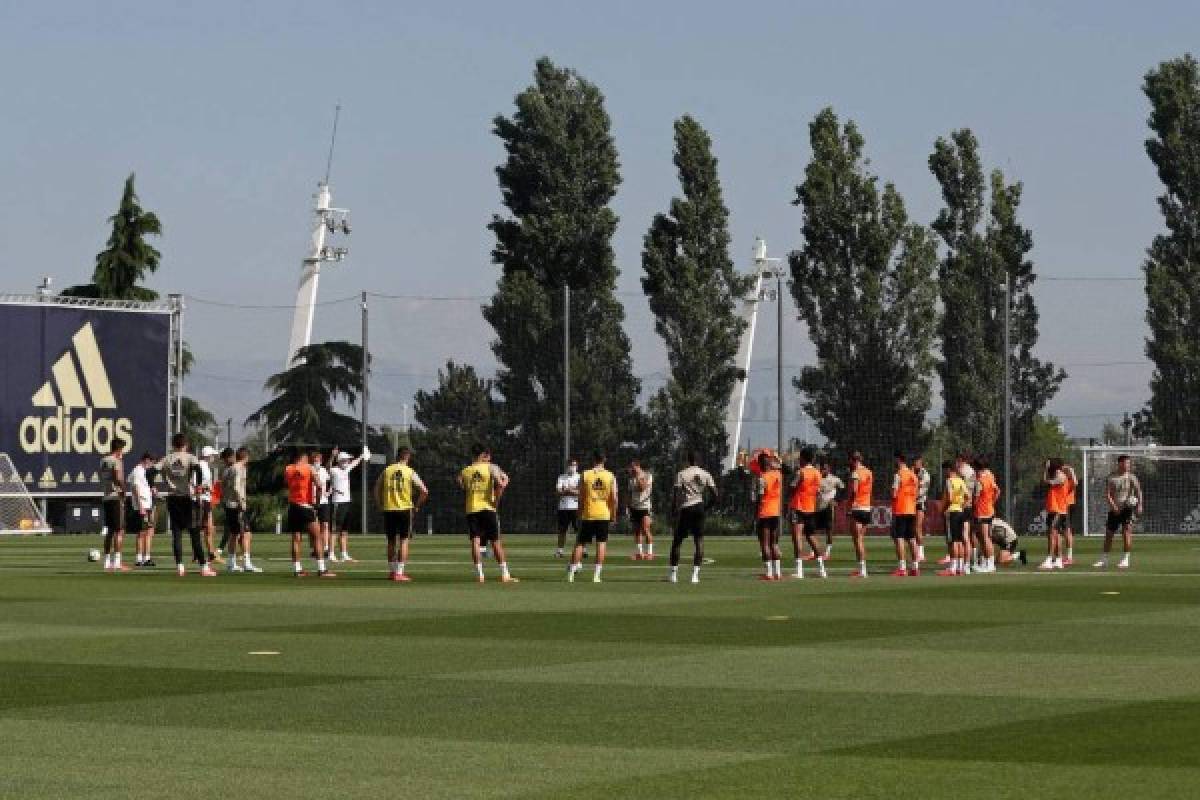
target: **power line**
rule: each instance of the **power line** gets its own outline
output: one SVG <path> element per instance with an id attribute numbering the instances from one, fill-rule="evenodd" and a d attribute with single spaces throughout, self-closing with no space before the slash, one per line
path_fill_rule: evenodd
<path id="1" fill-rule="evenodd" d="M 230 308 L 245 309 L 286 309 L 290 310 L 295 308 L 295 304 L 243 304 L 220 301 L 200 297 L 193 295 L 185 294 L 186 299 L 199 304 Z M 360 296 L 355 295 L 314 303 L 318 306 L 329 306 L 359 300 Z"/>

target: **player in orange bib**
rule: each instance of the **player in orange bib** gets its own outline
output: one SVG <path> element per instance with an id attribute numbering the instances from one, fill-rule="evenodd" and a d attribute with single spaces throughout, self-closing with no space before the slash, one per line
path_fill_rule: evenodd
<path id="1" fill-rule="evenodd" d="M 757 503 L 755 526 L 765 571 L 760 580 L 772 581 L 781 579 L 781 555 L 779 545 L 779 540 L 782 506 L 783 480 L 779 463 L 772 455 L 766 452 L 760 452 L 756 458 L 755 496 Z"/>
<path id="2" fill-rule="evenodd" d="M 1045 464 L 1043 482 L 1046 488 L 1045 506 L 1048 546 L 1047 557 L 1038 568 L 1042 570 L 1064 569 L 1059 531 L 1062 526 L 1062 518 L 1066 515 L 1068 508 L 1069 488 L 1068 479 L 1063 469 L 1064 460 L 1058 457 L 1047 460 Z"/>
<path id="3" fill-rule="evenodd" d="M 1078 479 L 1074 468 L 1068 463 L 1064 463 L 1062 468 L 1067 481 L 1066 511 L 1061 518 L 1059 530 L 1064 540 L 1063 545 L 1064 554 L 1063 561 L 1064 566 L 1071 566 L 1073 562 L 1073 551 L 1074 537 L 1071 519 L 1077 498 Z"/>
<path id="4" fill-rule="evenodd" d="M 995 558 L 991 531 L 995 515 L 995 506 L 999 493 L 999 487 L 991 470 L 987 459 L 979 456 L 972 464 L 975 474 L 976 488 L 972 506 L 974 535 L 982 559 L 975 571 L 986 573 L 995 572 Z"/>
<path id="5" fill-rule="evenodd" d="M 821 577 L 826 577 L 823 550 L 818 546 L 816 536 L 816 515 L 822 475 L 813 464 L 815 452 L 810 448 L 803 448 L 799 455 L 799 467 L 793 478 L 789 503 L 791 515 L 791 535 L 793 543 L 796 569 L 795 577 L 799 579 L 804 578 L 801 538 L 806 539 L 811 551 L 810 559 L 816 558 Z"/>
<path id="6" fill-rule="evenodd" d="M 292 554 L 295 577 L 305 577 L 308 573 L 304 570 L 301 558 L 302 534 L 308 534 L 313 553 L 317 560 L 318 575 L 323 578 L 337 577 L 327 569 L 322 549 L 321 530 L 313 500 L 319 500 L 316 474 L 310 462 L 310 455 L 299 448 L 293 452 L 292 462 L 284 469 L 284 477 L 288 492 L 287 531 L 292 534 Z"/>
<path id="7" fill-rule="evenodd" d="M 855 450 L 850 457 L 850 487 L 851 509 L 850 514 L 852 525 L 851 535 L 858 567 L 849 577 L 853 578 L 864 578 L 868 577 L 865 547 L 865 535 L 871 519 L 872 504 L 873 472 L 864 465 L 862 453 Z"/>
<path id="8" fill-rule="evenodd" d="M 896 577 L 919 577 L 918 554 L 915 540 L 916 534 L 916 521 L 919 481 L 915 472 L 909 468 L 905 455 L 897 450 L 895 456 L 896 470 L 892 486 L 892 513 L 893 521 L 892 536 L 899 565 L 891 574 Z M 911 556 L 911 562 L 906 562 L 906 545 Z"/>

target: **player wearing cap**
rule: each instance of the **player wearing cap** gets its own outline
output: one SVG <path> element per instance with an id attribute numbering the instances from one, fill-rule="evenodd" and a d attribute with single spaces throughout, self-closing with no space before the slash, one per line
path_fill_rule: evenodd
<path id="1" fill-rule="evenodd" d="M 779 463 L 772 455 L 766 452 L 760 452 L 757 458 L 758 471 L 755 480 L 754 496 L 757 503 L 755 526 L 765 571 L 760 580 L 773 581 L 781 580 L 781 556 L 779 541 L 782 506 L 783 481 Z"/>
<path id="2" fill-rule="evenodd" d="M 310 454 L 298 448 L 293 453 L 291 463 L 284 469 L 284 478 L 288 495 L 288 505 L 286 531 L 292 534 L 291 552 L 293 563 L 293 572 L 296 577 L 306 577 L 307 573 L 301 560 L 302 536 L 307 532 L 317 564 L 318 576 L 322 578 L 336 578 L 335 573 L 327 570 L 322 547 L 320 528 L 313 499 L 319 499 L 315 472 L 310 462 Z"/>
<path id="3" fill-rule="evenodd" d="M 915 527 L 917 499 L 919 489 L 917 476 L 908 465 L 905 455 L 897 450 L 895 456 L 896 470 L 892 485 L 892 536 L 899 565 L 891 574 L 897 577 L 917 577 L 919 573 L 918 559 L 915 542 Z M 911 553 L 911 566 L 906 561 L 906 546 Z"/>
<path id="4" fill-rule="evenodd" d="M 351 494 L 350 474 L 357 467 L 371 458 L 369 449 L 364 447 L 360 455 L 355 457 L 334 447 L 329 470 L 329 519 L 330 541 L 329 547 L 331 552 L 340 544 L 340 557 L 342 562 L 354 562 L 348 551 L 348 540 L 347 525 L 349 517 Z"/>
<path id="5" fill-rule="evenodd" d="M 872 506 L 873 472 L 863 464 L 863 455 L 855 450 L 850 457 L 850 481 L 852 536 L 855 554 L 858 564 L 858 569 L 850 574 L 851 578 L 868 578 L 865 544 L 866 531 L 871 519 Z"/>
<path id="6" fill-rule="evenodd" d="M 102 505 L 105 530 L 104 543 L 104 570 L 110 572 L 120 572 L 127 571 L 129 567 L 121 565 L 121 553 L 123 546 L 125 527 L 125 513 L 124 494 L 126 489 L 122 459 L 126 442 L 119 438 L 114 438 L 111 443 L 110 452 L 101 459 L 99 473 L 101 490 L 103 494 Z"/>
<path id="7" fill-rule="evenodd" d="M 1106 499 L 1109 509 L 1106 521 L 1103 555 L 1093 566 L 1100 569 L 1106 569 L 1115 534 L 1120 531 L 1122 535 L 1123 545 L 1123 556 L 1117 565 L 1118 569 L 1127 569 L 1130 565 L 1134 514 L 1140 515 L 1144 513 L 1144 496 L 1138 478 L 1131 472 L 1131 458 L 1127 455 L 1118 456 L 1116 471 L 1109 476 L 1106 483 Z"/>
<path id="8" fill-rule="evenodd" d="M 618 506 L 618 493 L 615 475 L 605 467 L 605 455 L 598 451 L 593 457 L 593 467 L 583 472 L 580 479 L 580 525 L 567 575 L 568 582 L 574 582 L 575 576 L 581 567 L 583 550 L 586 544 L 596 542 L 596 557 L 594 569 L 593 582 L 600 584 L 611 524 L 616 515 Z"/>
<path id="9" fill-rule="evenodd" d="M 501 581 L 505 583 L 517 583 L 518 579 L 510 574 L 502 541 L 497 508 L 499 501 L 509 484 L 508 476 L 491 461 L 492 455 L 489 446 L 480 444 L 475 447 L 476 455 L 474 461 L 462 470 L 457 477 L 458 484 L 464 491 L 466 521 L 477 581 L 482 584 L 485 580 L 482 548 L 489 543 L 494 544 L 494 555 L 501 569 Z"/>
<path id="10" fill-rule="evenodd" d="M 389 566 L 389 580 L 396 582 L 408 582 L 412 579 L 405 572 L 416 511 L 426 502 L 429 493 L 421 478 L 410 466 L 411 449 L 404 445 L 397 452 L 395 462 L 387 466 L 377 479 L 374 489 L 375 500 L 382 512 L 387 540 L 387 555 Z"/>

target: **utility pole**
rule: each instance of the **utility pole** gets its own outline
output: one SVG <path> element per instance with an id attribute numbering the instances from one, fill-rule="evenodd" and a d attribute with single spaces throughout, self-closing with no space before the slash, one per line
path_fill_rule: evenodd
<path id="1" fill-rule="evenodd" d="M 233 443 L 232 436 L 232 418 L 227 418 L 226 426 L 227 432 L 227 446 L 231 448 Z"/>
<path id="2" fill-rule="evenodd" d="M 571 344 L 570 331 L 570 288 L 568 283 L 564 281 L 563 290 L 563 423 L 563 471 L 565 472 L 567 464 L 570 460 L 571 434 L 571 408 L 570 397 L 571 393 L 570 372 L 570 348 Z"/>
<path id="3" fill-rule="evenodd" d="M 1011 330 L 1010 320 L 1011 304 L 1011 279 L 1006 275 L 1003 287 L 1004 300 L 1003 327 L 1004 367 L 1003 390 L 1003 411 L 1004 491 L 1004 510 L 1009 522 L 1015 524 L 1012 506 L 1012 472 L 1011 435 Z"/>
<path id="4" fill-rule="evenodd" d="M 368 329 L 368 308 L 367 291 L 361 291 L 361 330 L 362 362 L 361 374 L 362 390 L 361 406 L 362 452 L 368 452 L 368 436 L 369 370 Z M 360 532 L 366 535 L 368 523 L 368 483 L 369 459 L 365 459 L 361 462 L 360 483 L 361 526 Z"/>

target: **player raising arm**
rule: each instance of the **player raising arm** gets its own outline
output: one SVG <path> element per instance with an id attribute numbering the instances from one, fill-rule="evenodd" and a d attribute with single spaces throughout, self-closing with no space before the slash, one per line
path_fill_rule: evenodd
<path id="1" fill-rule="evenodd" d="M 757 502 L 755 527 L 760 546 L 760 551 L 764 566 L 764 573 L 759 579 L 770 581 L 781 580 L 781 555 L 779 545 L 783 481 L 779 463 L 770 453 L 760 452 L 757 459 L 759 469 L 755 479 L 754 495 Z"/>
<path id="2" fill-rule="evenodd" d="M 1121 455 L 1117 461 L 1117 470 L 1109 476 L 1106 486 L 1106 499 L 1109 507 L 1103 549 L 1103 557 L 1092 566 L 1106 570 L 1115 534 L 1118 530 L 1122 533 L 1123 547 L 1123 556 L 1117 565 L 1117 569 L 1127 569 L 1130 565 L 1133 521 L 1134 513 L 1140 515 L 1144 514 L 1144 496 L 1138 478 L 1131 472 L 1131 458 L 1127 455 Z"/>
<path id="3" fill-rule="evenodd" d="M 1048 549 L 1046 558 L 1038 569 L 1042 570 L 1064 569 L 1062 554 L 1060 532 L 1067 509 L 1067 501 L 1069 494 L 1068 479 L 1063 469 L 1064 461 L 1060 458 L 1051 458 L 1045 462 L 1043 482 L 1046 487 L 1045 503 Z"/>

